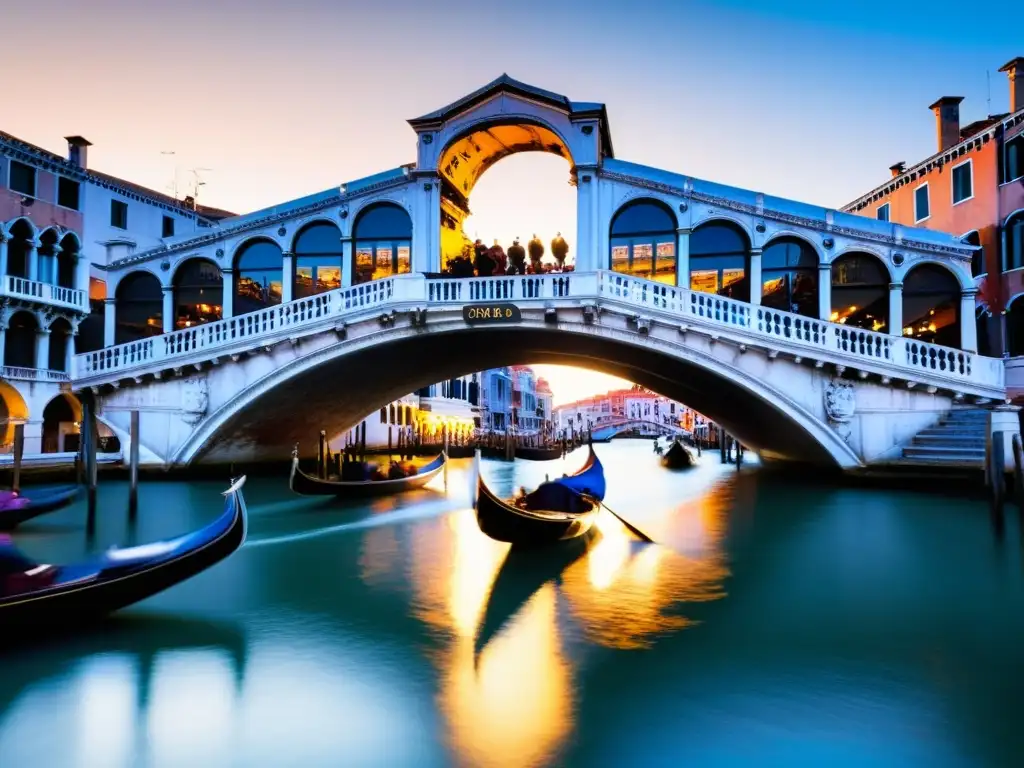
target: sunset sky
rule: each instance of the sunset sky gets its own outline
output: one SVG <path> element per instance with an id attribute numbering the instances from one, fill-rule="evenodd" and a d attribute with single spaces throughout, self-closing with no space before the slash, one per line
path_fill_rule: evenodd
<path id="1" fill-rule="evenodd" d="M 921 159 L 936 150 L 930 103 L 942 95 L 966 96 L 961 113 L 964 124 L 992 112 L 1006 111 L 1007 79 L 995 70 L 1024 49 L 1019 26 L 972 19 L 962 3 L 767 2 L 655 0 L 625 4 L 610 0 L 529 0 L 491 5 L 464 0 L 351 2 L 347 0 L 181 0 L 171 3 L 142 0 L 38 0 L 4 7 L 6 62 L 0 129 L 63 154 L 65 135 L 80 134 L 91 140 L 90 166 L 168 192 L 178 169 L 179 195 L 190 194 L 190 169 L 205 168 L 199 201 L 242 213 L 298 197 L 415 160 L 415 134 L 405 121 L 445 105 L 504 73 L 577 100 L 606 102 L 616 157 L 826 206 L 840 206 L 888 178 L 890 164 Z M 470 203 L 474 211 L 467 234 L 506 243 L 514 236 L 575 239 L 575 199 L 564 160 L 541 155 L 509 158 L 484 175 Z M 560 400 L 570 400 L 608 383 L 586 377 L 551 377 Z"/>

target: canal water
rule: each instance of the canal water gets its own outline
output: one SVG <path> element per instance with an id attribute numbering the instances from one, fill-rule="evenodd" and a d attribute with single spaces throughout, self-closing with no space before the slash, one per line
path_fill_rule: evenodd
<path id="1" fill-rule="evenodd" d="M 429 766 L 1018 766 L 1024 758 L 1020 703 L 1024 698 L 1024 559 L 1015 509 L 996 527 L 982 502 L 907 492 L 826 488 L 774 479 L 750 466 L 738 473 L 707 452 L 700 468 L 675 474 L 661 469 L 648 441 L 621 441 L 596 447 L 607 469 L 609 505 L 659 542 L 643 545 L 606 512 L 591 548 L 571 556 L 558 551 L 505 561 L 508 548 L 481 535 L 469 504 L 469 461 L 453 462 L 446 495 L 441 480 L 422 492 L 360 505 L 295 498 L 283 478 L 250 477 L 244 489 L 251 520 L 247 545 L 210 571 L 127 611 L 94 631 L 0 654 L 0 767 Z M 96 549 L 166 537 L 200 526 L 219 512 L 224 483 L 148 483 L 141 486 L 138 528 L 127 528 L 125 484 L 101 485 Z M 80 505 L 28 524 L 15 539 L 44 563 L 71 559 L 85 552 L 84 508 Z M 503 495 L 583 463 L 584 450 L 551 464 L 484 462 L 483 473 Z"/>

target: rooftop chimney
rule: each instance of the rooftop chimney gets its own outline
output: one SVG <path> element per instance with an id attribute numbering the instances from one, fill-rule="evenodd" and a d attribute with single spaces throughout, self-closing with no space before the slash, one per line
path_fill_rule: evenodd
<path id="1" fill-rule="evenodd" d="M 1009 112 L 1014 113 L 1024 109 L 1024 57 L 1017 57 L 1003 66 L 999 71 L 1007 73 L 1009 84 Z"/>
<path id="2" fill-rule="evenodd" d="M 905 172 L 906 165 L 904 161 L 900 161 L 889 167 L 889 169 L 893 178 L 897 177 Z"/>
<path id="3" fill-rule="evenodd" d="M 963 101 L 963 97 L 946 96 L 941 98 L 928 108 L 933 110 L 936 117 L 938 147 L 937 151 L 941 152 L 960 142 L 960 135 L 959 104 Z"/>
<path id="4" fill-rule="evenodd" d="M 88 169 L 87 158 L 88 147 L 93 144 L 81 136 L 69 136 L 65 138 L 68 144 L 68 160 L 83 170 Z"/>

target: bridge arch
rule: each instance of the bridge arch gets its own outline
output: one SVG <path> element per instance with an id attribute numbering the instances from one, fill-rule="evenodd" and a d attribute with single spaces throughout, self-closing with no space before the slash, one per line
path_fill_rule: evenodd
<path id="1" fill-rule="evenodd" d="M 263 364 L 260 376 L 246 376 L 249 384 L 212 409 L 170 460 L 186 464 L 198 458 L 216 462 L 221 449 L 232 452 L 249 446 L 286 455 L 295 441 L 307 444 L 322 429 L 338 435 L 378 408 L 430 383 L 504 365 L 546 363 L 580 366 L 620 376 L 673 399 L 686 403 L 766 455 L 848 467 L 861 463 L 852 448 L 814 412 L 820 409 L 820 388 L 803 388 L 804 403 L 794 398 L 795 387 L 774 385 L 726 360 L 687 345 L 671 332 L 659 337 L 627 333 L 607 334 L 580 319 L 561 322 L 555 331 L 539 317 L 512 328 L 471 329 L 462 324 L 461 317 L 437 321 L 428 328 L 407 327 L 370 329 L 302 354 L 288 362 Z"/>
<path id="2" fill-rule="evenodd" d="M 959 348 L 961 344 L 961 303 L 962 286 L 955 273 L 944 265 L 929 262 L 915 264 L 906 274 L 903 281 L 903 316 L 904 334 L 912 338 L 931 343 L 937 343 L 948 347 Z"/>
<path id="3" fill-rule="evenodd" d="M 173 301 L 172 330 L 178 330 L 221 319 L 223 314 L 223 275 L 220 266 L 210 259 L 203 257 L 191 257 L 178 263 L 171 281 Z"/>
<path id="4" fill-rule="evenodd" d="M 724 296 L 746 302 L 750 297 L 750 263 L 751 235 L 743 224 L 729 217 L 714 216 L 703 220 L 693 228 L 689 239 L 690 257 L 690 275 L 688 283 L 692 290 Z"/>
<path id="5" fill-rule="evenodd" d="M 637 197 L 626 202 L 615 211 L 609 225 L 609 264 L 613 271 L 675 285 L 677 280 L 678 262 L 676 251 L 678 220 L 671 207 L 659 199 L 648 197 Z"/>
<path id="6" fill-rule="evenodd" d="M 149 270 L 141 269 L 124 274 L 114 288 L 115 306 L 115 324 L 114 337 L 115 345 L 160 335 L 163 331 L 163 289 L 159 278 Z"/>
<path id="7" fill-rule="evenodd" d="M 272 238 L 259 236 L 244 240 L 233 253 L 231 263 L 233 267 L 233 309 L 235 315 L 242 315 L 280 304 L 283 299 L 284 281 L 294 277 L 284 274 L 284 263 L 283 250 L 279 243 Z"/>
<path id="8" fill-rule="evenodd" d="M 888 330 L 890 315 L 890 285 L 893 280 L 886 261 L 873 252 L 862 250 L 846 250 L 831 261 L 831 311 L 830 320 L 855 327 L 884 332 Z"/>
<path id="9" fill-rule="evenodd" d="M 352 285 L 411 272 L 411 258 L 414 232 L 412 218 L 404 206 L 389 200 L 377 200 L 361 208 L 356 212 L 352 226 Z"/>

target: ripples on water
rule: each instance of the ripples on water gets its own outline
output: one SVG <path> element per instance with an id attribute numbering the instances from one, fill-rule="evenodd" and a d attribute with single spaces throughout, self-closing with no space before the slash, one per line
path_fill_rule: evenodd
<path id="1" fill-rule="evenodd" d="M 694 472 L 662 471 L 646 440 L 598 445 L 608 476 L 608 504 L 660 543 L 642 545 L 606 512 L 588 546 L 520 557 L 480 534 L 469 506 L 469 462 L 454 463 L 446 496 L 440 479 L 429 490 L 358 506 L 295 498 L 283 478 L 250 478 L 245 490 L 252 521 L 247 545 L 217 568 L 129 610 L 96 631 L 3 653 L 0 680 L 0 766 L 260 766 L 809 765 L 1015 765 L 1024 745 L 1014 714 L 1021 695 L 1024 580 L 1015 523 L 997 541 L 983 504 L 935 496 L 868 490 L 810 488 L 719 465 L 711 453 Z M 103 484 L 96 547 L 162 538 L 200 526 L 217 514 L 225 484 L 144 484 L 138 531 L 127 530 L 125 484 Z M 40 560 L 59 561 L 82 555 L 84 509 L 80 505 L 27 526 L 17 541 Z M 484 463 L 486 481 L 503 496 L 582 464 L 583 452 L 552 463 Z"/>

